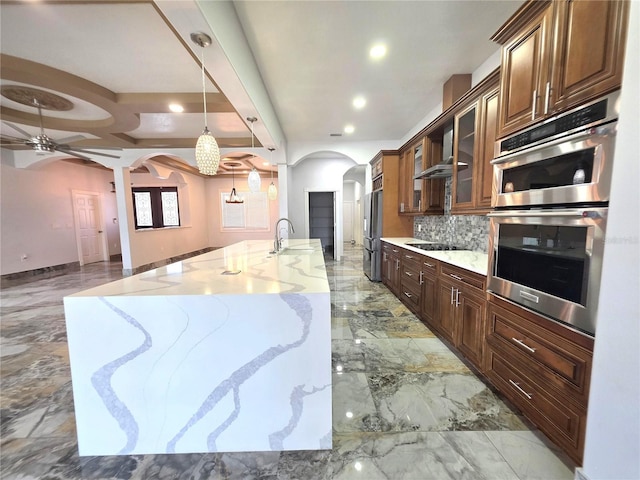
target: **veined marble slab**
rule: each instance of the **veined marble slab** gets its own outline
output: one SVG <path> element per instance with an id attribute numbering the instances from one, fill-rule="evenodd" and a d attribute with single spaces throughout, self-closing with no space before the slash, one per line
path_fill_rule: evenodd
<path id="1" fill-rule="evenodd" d="M 487 275 L 488 269 L 488 256 L 486 253 L 467 250 L 428 251 L 407 245 L 407 243 L 439 243 L 437 242 L 430 242 L 408 237 L 395 237 L 391 238 L 382 238 L 381 240 L 389 243 L 444 262 L 482 275 Z"/>
<path id="2" fill-rule="evenodd" d="M 270 255 L 271 241 L 245 242 L 72 295 L 64 299 L 80 456 L 107 455 L 249 451 L 315 450 L 332 448 L 331 379 L 331 332 L 329 287 L 319 240 L 291 240 L 288 247 L 308 249 L 300 254 Z M 241 273 L 221 275 L 225 271 L 237 271 Z"/>

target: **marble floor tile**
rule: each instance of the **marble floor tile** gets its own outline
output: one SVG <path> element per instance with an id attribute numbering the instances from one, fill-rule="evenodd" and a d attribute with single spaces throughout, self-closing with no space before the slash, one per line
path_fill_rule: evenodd
<path id="1" fill-rule="evenodd" d="M 426 326 L 380 282 L 370 282 L 362 272 L 362 247 L 345 245 L 345 257 L 339 262 L 326 257 L 327 275 L 331 290 L 333 395 L 333 449 L 320 451 L 238 452 L 209 454 L 78 457 L 63 304 L 63 296 L 122 278 L 121 263 L 95 263 L 54 276 L 24 279 L 0 290 L 0 456 L 0 480 L 215 480 L 221 479 L 302 480 L 449 480 L 570 480 L 573 465 L 556 447 L 547 443 L 465 366 Z"/>
<path id="2" fill-rule="evenodd" d="M 568 458 L 538 432 L 524 430 L 522 431 L 501 431 L 487 432 L 488 437 L 503 457 L 511 466 L 521 480 L 573 480 L 574 476 L 573 470 L 574 466 Z"/>

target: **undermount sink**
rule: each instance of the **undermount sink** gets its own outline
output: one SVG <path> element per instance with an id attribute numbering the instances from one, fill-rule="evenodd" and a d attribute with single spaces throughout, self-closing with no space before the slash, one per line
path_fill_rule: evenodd
<path id="1" fill-rule="evenodd" d="M 299 248 L 293 247 L 287 247 L 283 249 L 277 254 L 282 255 L 309 255 L 313 253 L 314 249 L 310 248 L 298 247 Z"/>

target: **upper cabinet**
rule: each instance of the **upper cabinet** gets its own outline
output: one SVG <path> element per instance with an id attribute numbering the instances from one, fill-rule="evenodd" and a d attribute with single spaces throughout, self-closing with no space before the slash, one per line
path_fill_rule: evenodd
<path id="1" fill-rule="evenodd" d="M 628 1 L 572 0 L 530 0 L 491 38 L 503 45 L 500 89 L 501 101 L 498 136 L 502 137 L 557 113 L 609 92 L 619 87 L 621 82 L 628 8 Z"/>
<path id="2" fill-rule="evenodd" d="M 423 179 L 416 177 L 427 168 L 439 160 L 433 157 L 442 151 L 425 136 L 423 136 L 402 149 L 400 153 L 401 164 L 400 173 L 400 202 L 398 208 L 399 213 L 407 215 L 443 214 L 444 186 L 442 182 L 438 182 L 431 184 Z"/>
<path id="3" fill-rule="evenodd" d="M 494 158 L 494 154 L 497 126 L 499 88 L 498 83 L 498 72 L 496 71 L 485 79 L 477 88 L 476 93 L 469 104 L 454 116 L 453 170 L 451 210 L 453 214 L 486 212 L 490 209 L 493 172 L 493 167 L 490 162 Z"/>

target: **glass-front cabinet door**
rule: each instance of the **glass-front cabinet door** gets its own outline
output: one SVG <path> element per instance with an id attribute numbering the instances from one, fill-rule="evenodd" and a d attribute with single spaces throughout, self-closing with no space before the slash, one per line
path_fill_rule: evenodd
<path id="1" fill-rule="evenodd" d="M 459 208 L 468 208 L 473 206 L 474 161 L 476 154 L 476 145 L 477 103 L 472 105 L 465 110 L 455 116 L 454 137 L 454 162 L 452 192 L 452 210 Z"/>
<path id="2" fill-rule="evenodd" d="M 415 179 L 414 177 L 418 175 L 425 169 L 424 165 L 425 153 L 425 140 L 424 138 L 405 150 L 402 155 L 401 175 L 400 180 L 400 198 L 399 213 L 411 214 L 421 213 L 423 210 L 424 179 Z"/>

